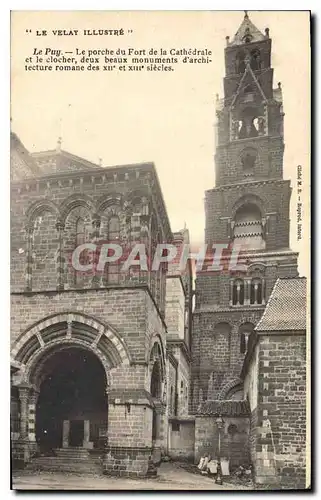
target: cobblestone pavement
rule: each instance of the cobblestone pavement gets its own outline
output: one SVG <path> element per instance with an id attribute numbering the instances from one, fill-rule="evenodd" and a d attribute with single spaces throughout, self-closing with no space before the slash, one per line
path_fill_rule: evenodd
<path id="1" fill-rule="evenodd" d="M 42 472 L 38 473 L 27 471 L 13 472 L 12 488 L 16 490 L 232 490 L 249 489 L 242 486 L 238 486 L 226 483 L 222 485 L 216 485 L 214 479 L 189 472 L 181 468 L 179 464 L 167 463 L 163 463 L 159 469 L 158 477 L 153 479 L 143 479 L 113 478 L 105 476 L 101 476 L 89 475 L 87 476 L 75 474 Z"/>

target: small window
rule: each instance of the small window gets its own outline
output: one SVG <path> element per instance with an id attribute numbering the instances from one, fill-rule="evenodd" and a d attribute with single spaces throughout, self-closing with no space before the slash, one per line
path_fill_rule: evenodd
<path id="1" fill-rule="evenodd" d="M 244 284 L 243 280 L 236 280 L 233 285 L 233 294 L 232 301 L 233 305 L 243 305 L 244 303 Z"/>
<path id="2" fill-rule="evenodd" d="M 260 52 L 258 49 L 254 49 L 251 53 L 251 60 L 250 65 L 252 69 L 253 70 L 255 71 L 260 69 L 261 67 Z"/>
<path id="3" fill-rule="evenodd" d="M 245 69 L 245 55 L 243 51 L 240 51 L 236 56 L 236 60 L 235 64 L 236 68 L 236 74 L 240 74 L 244 73 Z"/>
<path id="4" fill-rule="evenodd" d="M 173 421 L 172 424 L 172 431 L 175 432 L 179 432 L 180 430 L 180 426 L 179 422 L 175 421 Z"/>
<path id="5" fill-rule="evenodd" d="M 259 279 L 253 279 L 251 283 L 250 292 L 250 303 L 253 305 L 258 304 L 262 304 L 262 300 L 263 296 L 262 291 L 262 281 Z"/>
<path id="6" fill-rule="evenodd" d="M 240 338 L 240 352 L 241 354 L 245 354 L 247 346 L 246 337 L 244 333 L 241 333 Z"/>

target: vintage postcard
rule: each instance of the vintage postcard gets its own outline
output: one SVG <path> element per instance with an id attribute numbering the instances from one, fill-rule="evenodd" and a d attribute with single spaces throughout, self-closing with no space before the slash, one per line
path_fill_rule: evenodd
<path id="1" fill-rule="evenodd" d="M 11 16 L 11 434 L 12 488 L 16 490 L 269 490 L 310 488 L 310 17 L 309 11 L 12 11 Z"/>

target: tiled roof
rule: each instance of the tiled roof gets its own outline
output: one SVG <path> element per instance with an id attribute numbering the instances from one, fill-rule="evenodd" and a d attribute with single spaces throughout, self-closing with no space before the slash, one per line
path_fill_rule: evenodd
<path id="1" fill-rule="evenodd" d="M 276 282 L 272 291 L 264 313 L 261 319 L 255 329 L 257 332 L 268 331 L 282 331 L 305 330 L 306 326 L 306 304 L 307 300 L 306 283 L 306 278 L 279 278 Z"/>
<path id="2" fill-rule="evenodd" d="M 224 400 L 226 401 L 218 400 L 209 400 L 200 404 L 197 411 L 197 415 L 220 416 L 228 416 L 232 417 L 243 416 L 248 416 L 250 412 L 249 403 L 245 400 Z"/>

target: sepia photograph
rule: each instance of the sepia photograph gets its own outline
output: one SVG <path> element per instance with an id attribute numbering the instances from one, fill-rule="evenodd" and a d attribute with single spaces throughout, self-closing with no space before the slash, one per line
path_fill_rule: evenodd
<path id="1" fill-rule="evenodd" d="M 311 428 L 310 233 L 311 11 L 197 11 L 32 11 L 12 10 L 10 42 L 10 418 L 11 490 L 109 490 L 263 491 L 311 489 Z"/>

